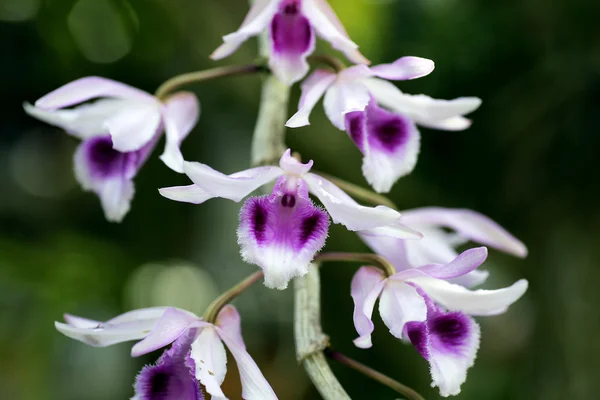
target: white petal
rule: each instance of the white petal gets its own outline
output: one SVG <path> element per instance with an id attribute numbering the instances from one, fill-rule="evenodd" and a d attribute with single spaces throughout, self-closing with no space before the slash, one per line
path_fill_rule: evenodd
<path id="1" fill-rule="evenodd" d="M 505 312 L 509 306 L 518 300 L 526 291 L 529 283 L 523 279 L 516 282 L 511 286 L 506 288 L 494 290 L 486 290 L 482 289 L 471 291 L 459 285 L 453 284 L 443 280 L 427 277 L 411 278 L 410 281 L 422 288 L 431 298 L 449 310 L 454 311 L 461 311 L 473 315 L 496 315 Z"/>
<path id="2" fill-rule="evenodd" d="M 220 337 L 227 346 L 236 361 L 240 375 L 242 386 L 242 398 L 248 400 L 266 400 L 277 399 L 276 395 L 257 365 L 249 354 L 246 349 L 238 344 L 238 340 L 229 333 L 218 327 L 215 327 Z"/>
<path id="3" fill-rule="evenodd" d="M 119 151 L 126 152 L 137 150 L 147 144 L 156 136 L 161 125 L 161 119 L 160 104 L 156 102 L 131 102 L 125 109 L 108 119 L 105 123 L 105 125 L 112 138 L 114 148 Z"/>
<path id="4" fill-rule="evenodd" d="M 385 284 L 385 277 L 379 269 L 374 267 L 367 267 L 363 266 L 357 271 L 352 280 L 351 285 L 351 295 L 353 299 L 354 305 L 353 321 L 359 337 L 353 341 L 357 347 L 364 348 L 369 348 L 372 346 L 371 337 L 374 327 L 373 323 L 371 319 L 375 303 Z"/>
<path id="5" fill-rule="evenodd" d="M 358 46 L 350 39 L 343 26 L 326 0 L 303 0 L 302 13 L 307 17 L 319 36 L 331 43 L 332 47 L 344 53 L 348 59 L 357 64 L 368 64 L 369 60 L 364 57 L 358 50 Z"/>
<path id="6" fill-rule="evenodd" d="M 82 105 L 73 109 L 63 110 L 53 110 L 47 111 L 24 102 L 23 106 L 27 114 L 39 120 L 63 129 L 68 133 L 72 135 L 83 139 L 107 133 L 107 130 L 104 125 L 106 120 L 131 104 L 131 101 L 119 99 L 103 99 L 92 103 Z"/>
<path id="7" fill-rule="evenodd" d="M 479 243 L 484 244 L 516 256 L 523 257 L 527 256 L 527 249 L 525 245 L 498 224 L 486 216 L 471 210 L 463 209 L 454 209 L 438 207 L 426 207 L 404 211 L 402 221 L 412 225 L 427 225 L 435 227 L 443 227 L 450 228 L 456 231 L 460 236 Z"/>
<path id="8" fill-rule="evenodd" d="M 357 111 L 363 111 L 371 99 L 368 88 L 363 84 L 363 80 L 359 80 L 347 78 L 348 79 L 339 79 L 329 87 L 325 94 L 324 103 L 325 113 L 335 127 L 341 130 L 345 130 L 345 115 L 350 112 Z"/>
<path id="9" fill-rule="evenodd" d="M 489 272 L 486 270 L 473 270 L 467 274 L 459 277 L 447 280 L 451 283 L 456 284 L 463 286 L 467 288 L 471 288 L 482 284 L 486 281 L 489 276 Z"/>
<path id="10" fill-rule="evenodd" d="M 415 288 L 403 282 L 390 279 L 388 279 L 380 297 L 379 310 L 382 319 L 392 335 L 401 339 L 403 336 L 404 327 L 407 322 L 421 322 L 425 320 L 427 315 L 427 309 L 425 301 L 417 292 Z"/>
<path id="11" fill-rule="evenodd" d="M 434 69 L 434 62 L 428 59 L 417 57 L 407 56 L 401 58 L 390 64 L 381 64 L 370 68 L 373 73 L 380 78 L 388 80 L 406 80 L 419 78 L 430 74 Z"/>
<path id="12" fill-rule="evenodd" d="M 279 1 L 277 0 L 255 0 L 250 10 L 239 29 L 235 32 L 227 35 L 223 37 L 224 43 L 212 53 L 210 57 L 215 60 L 221 59 L 227 57 L 237 50 L 242 43 L 252 36 L 256 36 L 267 28 L 276 13 Z"/>
<path id="13" fill-rule="evenodd" d="M 168 98 L 163 109 L 163 117 L 165 128 L 166 142 L 164 151 L 160 158 L 168 167 L 177 172 L 183 173 L 183 164 L 184 160 L 180 150 L 181 143 L 191 131 L 198 121 L 200 113 L 200 105 L 195 94 L 188 92 L 180 92 Z"/>
<path id="14" fill-rule="evenodd" d="M 304 178 L 308 185 L 310 190 L 323 204 L 331 216 L 335 223 L 340 223 L 346 226 L 349 230 L 358 231 L 393 225 L 398 221 L 400 214 L 396 211 L 386 206 L 368 207 L 362 206 L 357 203 L 337 186 L 325 179 L 312 173 L 307 173 Z"/>
<path id="15" fill-rule="evenodd" d="M 472 121 L 462 116 L 456 116 L 441 120 L 420 120 L 419 123 L 421 126 L 429 128 L 450 131 L 460 131 L 468 129 L 472 125 Z"/>
<path id="16" fill-rule="evenodd" d="M 164 312 L 166 308 L 149 308 L 129 312 L 116 317 L 106 322 L 101 322 L 66 314 L 65 317 L 67 324 L 55 322 L 55 328 L 65 335 L 71 338 L 96 347 L 105 347 L 110 345 L 127 341 L 141 339 L 147 336 L 157 324 Z"/>
<path id="17" fill-rule="evenodd" d="M 67 107 L 95 98 L 102 97 L 112 97 L 140 101 L 153 101 L 154 97 L 147 93 L 138 89 L 122 83 L 101 77 L 89 76 L 73 81 L 59 88 L 37 100 L 35 106 L 42 109 L 51 110 Z"/>
<path id="18" fill-rule="evenodd" d="M 336 80 L 336 74 L 325 70 L 316 70 L 302 83 L 301 88 L 302 94 L 299 102 L 298 111 L 287 121 L 286 126 L 292 128 L 294 128 L 309 125 L 309 116 L 316 104 L 330 86 Z"/>
<path id="19" fill-rule="evenodd" d="M 389 82 L 375 78 L 371 78 L 364 81 L 369 90 L 381 105 L 392 110 L 406 115 L 413 119 L 419 124 L 426 126 L 443 128 L 446 124 L 454 130 L 461 126 L 454 120 L 447 121 L 454 117 L 467 114 L 477 109 L 481 104 L 481 100 L 474 97 L 463 97 L 450 100 L 438 100 L 425 95 L 410 95 L 402 93 L 397 87 Z"/>
<path id="20" fill-rule="evenodd" d="M 195 184 L 213 197 L 217 197 L 226 198 L 238 202 L 255 190 L 261 186 L 275 179 L 283 174 L 282 168 L 271 166 L 266 166 L 253 168 L 228 175 L 223 174 L 215 170 L 204 164 L 193 162 L 184 162 L 184 171 Z"/>
<path id="21" fill-rule="evenodd" d="M 212 326 L 207 326 L 201 330 L 200 334 L 196 340 L 192 343 L 190 356 L 194 361 L 196 369 L 195 373 L 196 377 L 206 389 L 213 399 L 224 399 L 226 398 L 221 388 L 223 382 L 227 371 L 227 362 L 225 349 L 222 342 L 217 333 L 216 327 Z"/>
<path id="22" fill-rule="evenodd" d="M 196 204 L 200 204 L 204 202 L 209 199 L 214 197 L 198 186 L 194 184 L 186 186 L 181 186 L 162 188 L 159 189 L 159 193 L 164 197 L 176 201 L 189 203 Z"/>

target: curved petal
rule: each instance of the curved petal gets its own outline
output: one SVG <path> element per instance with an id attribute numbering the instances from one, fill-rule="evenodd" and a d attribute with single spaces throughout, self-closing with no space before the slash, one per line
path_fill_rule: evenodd
<path id="1" fill-rule="evenodd" d="M 408 264 L 406 257 L 406 249 L 407 242 L 401 238 L 393 237 L 389 235 L 375 235 L 369 234 L 371 231 L 360 231 L 359 235 L 361 239 L 372 251 L 388 260 L 397 270 L 401 271 L 413 267 Z"/>
<path id="2" fill-rule="evenodd" d="M 287 121 L 286 126 L 292 128 L 294 128 L 309 125 L 309 116 L 316 104 L 326 91 L 336 79 L 336 74 L 333 73 L 326 70 L 315 70 L 308 78 L 304 80 L 301 86 L 302 93 L 299 102 L 298 111 Z"/>
<path id="3" fill-rule="evenodd" d="M 388 192 L 396 181 L 401 177 L 411 173 L 415 166 L 420 147 L 420 134 L 414 122 L 410 119 L 402 115 L 390 112 L 379 107 L 373 98 L 364 112 L 353 112 L 346 114 L 345 119 L 346 131 L 364 155 L 362 169 L 363 175 L 376 192 L 383 193 Z"/>
<path id="4" fill-rule="evenodd" d="M 357 111 L 364 111 L 370 101 L 370 96 L 369 91 L 362 80 L 354 79 L 349 77 L 344 79 L 338 78 L 336 82 L 331 85 L 325 94 L 324 101 L 324 108 L 327 116 L 334 126 L 341 130 L 345 130 L 345 114 Z M 366 66 L 358 66 L 366 69 Z"/>
<path id="5" fill-rule="evenodd" d="M 354 303 L 354 311 L 353 315 L 354 325 L 359 335 L 357 339 L 354 340 L 354 344 L 358 347 L 363 348 L 369 348 L 372 346 L 371 335 L 374 329 L 374 325 L 371 319 L 375 302 L 382 290 L 385 284 L 385 277 L 381 271 L 377 268 L 363 266 L 357 271 L 352 280 L 351 287 L 351 293 Z"/>
<path id="6" fill-rule="evenodd" d="M 485 270 L 473 270 L 465 275 L 447 280 L 451 283 L 460 285 L 465 287 L 470 288 L 478 286 L 482 284 L 486 281 L 489 276 L 489 271 Z"/>
<path id="7" fill-rule="evenodd" d="M 462 116 L 456 116 L 441 120 L 420 120 L 419 123 L 421 126 L 426 127 L 431 129 L 435 129 L 449 131 L 460 131 L 468 129 L 472 125 L 472 121 Z"/>
<path id="8" fill-rule="evenodd" d="M 218 334 L 221 339 L 227 346 L 236 361 L 240 376 L 242 387 L 242 398 L 248 400 L 266 400 L 277 399 L 276 395 L 271 387 L 264 377 L 258 366 L 246 350 L 244 346 L 240 346 L 238 342 L 238 338 L 232 336 L 230 332 L 223 330 L 222 328 L 216 327 Z"/>
<path id="9" fill-rule="evenodd" d="M 165 103 L 163 110 L 162 117 L 164 122 L 165 130 L 166 142 L 164 151 L 160 158 L 168 167 L 177 172 L 183 173 L 183 164 L 184 160 L 180 150 L 181 143 L 187 136 L 195 126 L 199 118 L 200 112 L 200 105 L 195 94 L 188 92 L 179 92 L 174 95 L 169 97 Z"/>
<path id="10" fill-rule="evenodd" d="M 358 50 L 358 46 L 351 40 L 339 20 L 330 6 L 325 0 L 303 0 L 302 9 L 303 14 L 307 17 L 319 36 L 330 42 L 333 48 L 344 53 L 348 59 L 357 64 L 368 64 L 369 60 L 364 57 Z"/>
<path id="11" fill-rule="evenodd" d="M 386 206 L 368 207 L 362 206 L 357 203 L 349 196 L 334 184 L 319 176 L 311 173 L 307 173 L 304 178 L 307 183 L 311 193 L 318 197 L 325 207 L 335 223 L 340 223 L 346 226 L 349 230 L 358 231 L 393 225 L 398 222 L 400 214 L 394 210 Z M 410 235 L 414 235 L 413 231 L 406 234 Z"/>
<path id="12" fill-rule="evenodd" d="M 236 341 L 237 345 L 241 348 L 245 350 L 245 343 L 244 343 L 241 331 L 241 318 L 235 306 L 229 304 L 224 307 L 220 311 L 217 316 L 215 324 L 217 326 L 227 333 L 229 337 Z"/>
<path id="13" fill-rule="evenodd" d="M 204 164 L 193 162 L 184 162 L 184 171 L 189 178 L 199 187 L 211 195 L 211 197 L 219 197 L 229 199 L 238 202 L 255 190 L 261 186 L 275 179 L 283 174 L 282 168 L 271 166 L 266 166 L 253 168 L 228 175 L 223 174 L 215 170 Z"/>
<path id="14" fill-rule="evenodd" d="M 203 326 L 207 323 L 200 321 L 198 317 L 192 313 L 187 311 L 175 308 L 169 307 L 149 334 L 141 341 L 135 344 L 132 349 L 131 356 L 136 357 L 145 354 L 166 346 L 174 341 L 188 329 L 193 326 Z"/>
<path id="15" fill-rule="evenodd" d="M 417 269 L 429 276 L 434 278 L 446 280 L 463 276 L 471 272 L 477 268 L 486 260 L 488 253 L 486 247 L 481 247 L 477 248 L 474 248 L 464 251 L 448 264 L 431 264 L 420 267 Z"/>
<path id="16" fill-rule="evenodd" d="M 200 204 L 214 197 L 208 193 L 195 184 L 190 185 L 162 188 L 159 189 L 159 193 L 164 197 L 171 200 L 195 204 Z"/>
<path id="17" fill-rule="evenodd" d="M 428 59 L 410 56 L 405 56 L 389 64 L 381 64 L 370 68 L 373 73 L 380 78 L 388 80 L 409 80 L 423 77 L 431 73 L 434 69 L 435 65 L 433 61 Z"/>
<path id="18" fill-rule="evenodd" d="M 525 257 L 527 254 L 527 249 L 524 244 L 491 219 L 481 214 L 471 210 L 463 209 L 455 209 L 436 207 L 424 207 L 403 212 L 402 222 L 411 225 L 426 225 L 446 227 L 454 230 L 464 237 L 471 240 L 497 249 L 519 257 Z"/>
<path id="19" fill-rule="evenodd" d="M 55 322 L 55 326 L 58 331 L 71 338 L 95 347 L 104 347 L 127 341 L 141 339 L 148 335 L 156 325 L 164 312 L 164 308 L 149 308 L 137 310 L 123 314 L 106 322 L 100 322 L 67 314 L 65 317 L 67 324 Z"/>
<path id="20" fill-rule="evenodd" d="M 63 110 L 52 110 L 48 111 L 34 106 L 28 103 L 23 104 L 24 109 L 27 114 L 39 120 L 63 129 L 68 133 L 76 137 L 83 139 L 106 134 L 107 130 L 104 125 L 105 121 L 128 106 L 131 101 L 120 99 L 102 99 L 91 103 L 81 105 L 73 109 Z"/>
<path id="21" fill-rule="evenodd" d="M 105 78 L 93 76 L 78 79 L 67 84 L 49 93 L 36 101 L 35 106 L 44 110 L 53 110 L 68 107 L 94 98 L 103 97 L 112 97 L 132 100 L 151 101 L 156 101 L 153 96 L 143 91 L 125 84 Z"/>
<path id="22" fill-rule="evenodd" d="M 362 237 L 387 237 L 393 239 L 420 239 L 424 236 L 419 232 L 399 222 L 396 222 L 391 225 L 364 230 L 362 230 L 359 232 Z"/>
<path id="23" fill-rule="evenodd" d="M 237 50 L 242 43 L 252 36 L 256 36 L 268 27 L 274 16 L 277 11 L 279 1 L 269 0 L 255 0 L 250 10 L 239 29 L 235 32 L 227 35 L 223 37 L 224 43 L 211 54 L 210 58 L 217 60 L 227 57 Z"/>
<path id="24" fill-rule="evenodd" d="M 416 288 L 397 280 L 388 279 L 386 284 L 381 294 L 379 304 L 379 311 L 383 321 L 390 331 L 391 334 L 398 338 L 402 338 L 405 325 L 409 322 L 420 322 L 425 321 L 427 314 L 427 309 L 425 301 L 422 296 L 418 293 Z"/>
<path id="25" fill-rule="evenodd" d="M 523 279 L 506 288 L 494 290 L 486 290 L 482 289 L 471 291 L 459 285 L 453 284 L 443 280 L 427 277 L 410 278 L 410 281 L 418 286 L 430 297 L 438 303 L 449 310 L 454 311 L 461 311 L 471 315 L 496 315 L 505 312 L 509 306 L 518 300 L 526 291 L 529 283 Z"/>
<path id="26" fill-rule="evenodd" d="M 327 213 L 313 204 L 309 197 L 304 181 L 286 177 L 280 177 L 271 195 L 251 198 L 246 201 L 240 213 L 240 224 L 237 232 L 243 260 L 259 266 L 264 270 L 265 285 L 270 288 L 285 289 L 292 278 L 306 274 L 308 270 L 308 266 L 317 251 L 323 247 L 327 236 L 329 221 Z"/>
<path id="27" fill-rule="evenodd" d="M 282 2 L 278 11 L 272 19 L 269 32 L 272 45 L 272 49 L 269 61 L 269 66 L 279 80 L 289 85 L 293 84 L 303 78 L 308 72 L 310 68 L 306 58 L 315 50 L 315 35 L 313 29 L 308 20 L 301 12 L 298 4 Z"/>
<path id="28" fill-rule="evenodd" d="M 406 115 L 412 119 L 418 124 L 425 126 L 443 128 L 445 124 L 449 125 L 455 131 L 460 125 L 456 124 L 456 120 L 450 120 L 451 118 L 467 114 L 477 109 L 481 104 L 481 100 L 475 97 L 463 97 L 450 100 L 438 100 L 425 95 L 410 95 L 402 93 L 397 87 L 389 82 L 375 78 L 370 78 L 363 81 L 368 89 L 381 105 L 389 109 Z"/>
<path id="29" fill-rule="evenodd" d="M 153 102 L 131 102 L 125 109 L 106 120 L 105 125 L 112 138 L 114 148 L 119 151 L 124 152 L 128 152 L 138 150 L 150 142 L 157 135 L 159 130 L 162 129 L 162 118 L 160 110 L 160 104 Z"/>
<path id="30" fill-rule="evenodd" d="M 210 325 L 201 330 L 200 334 L 196 340 L 192 343 L 190 356 L 193 360 L 195 364 L 196 370 L 195 376 L 206 389 L 213 399 L 226 399 L 221 387 L 225 377 L 227 369 L 227 362 L 225 349 L 215 326 Z"/>

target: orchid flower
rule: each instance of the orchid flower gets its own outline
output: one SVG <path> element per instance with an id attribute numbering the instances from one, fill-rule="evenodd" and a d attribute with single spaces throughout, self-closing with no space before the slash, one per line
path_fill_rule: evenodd
<path id="1" fill-rule="evenodd" d="M 264 272 L 265 285 L 271 288 L 285 289 L 290 279 L 306 274 L 309 263 L 324 244 L 327 236 L 330 215 L 334 222 L 343 224 L 351 231 L 362 231 L 365 235 L 386 234 L 401 238 L 420 238 L 420 234 L 398 222 L 401 214 L 386 206 L 369 207 L 361 206 L 334 184 L 310 171 L 313 161 L 303 164 L 291 156 L 289 148 L 281 157 L 279 166 L 266 166 L 253 168 L 226 176 L 204 164 L 184 162 L 184 170 L 194 185 L 159 189 L 162 196 L 173 200 L 198 204 L 215 197 L 225 198 L 238 202 L 258 188 L 272 181 L 277 180 L 270 196 L 253 197 L 246 201 L 241 211 L 238 238 L 243 259 L 262 268 Z M 309 197 L 309 191 L 319 199 L 327 211 L 315 206 Z"/>
<path id="2" fill-rule="evenodd" d="M 473 97 L 463 97 L 452 100 L 437 100 L 425 95 L 411 95 L 402 93 L 397 87 L 386 80 L 407 80 L 426 76 L 435 68 L 432 60 L 415 57 L 403 57 L 390 64 L 378 65 L 370 68 L 365 65 L 358 65 L 347 68 L 337 73 L 325 70 L 316 70 L 302 83 L 302 92 L 297 113 L 285 124 L 289 127 L 297 127 L 309 125 L 309 115 L 320 98 L 324 95 L 324 106 L 326 114 L 335 127 L 346 131 L 363 155 L 363 175 L 376 192 L 388 192 L 396 180 L 412 171 L 415 167 L 420 147 L 420 134 L 416 125 L 445 130 L 464 130 L 470 126 L 470 121 L 462 116 L 477 109 L 481 103 L 480 99 Z"/>
<path id="3" fill-rule="evenodd" d="M 276 395 L 247 351 L 241 333 L 240 317 L 234 306 L 227 305 L 219 312 L 215 324 L 208 323 L 190 312 L 175 308 L 148 308 L 131 311 L 116 317 L 106 322 L 100 322 L 65 314 L 66 323 L 55 322 L 56 328 L 64 335 L 95 347 L 104 347 L 114 344 L 132 340 L 141 340 L 133 346 L 131 354 L 135 357 L 149 353 L 173 343 L 172 347 L 164 352 L 155 365 L 144 367 L 138 377 L 135 386 L 136 393 L 135 400 L 202 400 L 203 396 L 197 381 L 204 386 L 213 399 L 227 399 L 221 389 L 227 370 L 225 344 L 235 359 L 238 367 L 242 384 L 242 398 L 249 400 L 277 399 Z"/>
<path id="4" fill-rule="evenodd" d="M 471 241 L 497 249 L 518 257 L 526 257 L 527 249 L 524 244 L 491 219 L 474 211 L 463 209 L 453 209 L 437 207 L 427 207 L 402 211 L 402 222 L 424 234 L 421 241 L 409 241 L 399 240 L 393 237 L 360 235 L 364 242 L 375 252 L 384 257 L 393 264 L 396 269 L 401 270 L 418 267 L 429 264 L 447 264 L 459 255 L 455 248 L 467 242 Z M 473 270 L 468 274 L 452 279 L 452 282 L 468 287 L 472 287 L 483 283 L 488 277 L 488 271 Z M 444 228 L 453 230 L 447 233 Z"/>
<path id="5" fill-rule="evenodd" d="M 193 128 L 199 118 L 199 104 L 195 95 L 189 92 L 179 92 L 169 97 L 163 102 L 148 93 L 121 83 L 98 77 L 85 77 L 67 84 L 36 101 L 35 106 L 24 104 L 25 112 L 40 120 L 63 129 L 68 133 L 82 140 L 74 156 L 75 175 L 84 190 L 95 192 L 100 198 L 106 218 L 110 221 L 120 222 L 129 210 L 134 193 L 133 179 L 154 148 L 164 128 L 166 135 L 166 146 L 161 158 L 165 164 L 175 171 L 182 172 L 183 158 L 179 149 L 180 144 Z M 96 98 L 100 100 L 70 109 L 65 108 Z"/>
<path id="6" fill-rule="evenodd" d="M 469 315 L 496 315 L 502 313 L 525 293 L 529 282 L 521 280 L 506 288 L 495 290 L 481 290 L 471 291 L 447 280 L 467 274 L 479 266 L 487 258 L 487 248 L 481 247 L 464 251 L 448 264 L 430 264 L 402 271 L 386 278 L 382 271 L 374 267 L 365 266 L 359 269 L 352 280 L 351 291 L 355 306 L 354 313 L 354 323 L 359 336 L 354 342 L 356 346 L 363 348 L 372 347 L 371 334 L 375 328 L 371 319 L 375 303 L 378 297 L 381 318 L 394 337 L 408 339 L 431 364 L 432 386 L 438 386 L 443 397 L 460 393 L 460 387 L 466 379 L 467 369 L 473 365 L 480 339 L 480 330 L 477 324 Z"/>
<path id="7" fill-rule="evenodd" d="M 358 46 L 351 40 L 340 22 L 326 0 L 256 0 L 239 29 L 235 32 L 223 37 L 224 43 L 210 57 L 217 60 L 227 57 L 237 50 L 242 43 L 268 29 L 271 48 L 269 64 L 271 69 L 278 79 L 287 84 L 292 84 L 303 78 L 310 69 L 306 59 L 315 50 L 316 34 L 329 42 L 334 48 L 344 53 L 352 62 L 361 64 L 369 62 L 357 51 Z"/>

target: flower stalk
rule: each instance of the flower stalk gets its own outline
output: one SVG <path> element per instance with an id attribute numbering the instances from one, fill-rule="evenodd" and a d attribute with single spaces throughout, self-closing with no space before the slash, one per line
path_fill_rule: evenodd
<path id="1" fill-rule="evenodd" d="M 263 271 L 257 271 L 246 278 L 216 298 L 207 308 L 203 316 L 203 320 L 210 323 L 215 323 L 216 318 L 222 308 L 229 304 L 234 299 L 263 277 Z"/>
<path id="2" fill-rule="evenodd" d="M 326 348 L 324 352 L 326 356 L 361 373 L 392 389 L 403 396 L 408 400 L 424 400 L 424 398 L 418 393 L 409 387 L 365 365 L 341 353 L 330 348 Z"/>
<path id="3" fill-rule="evenodd" d="M 156 98 L 163 100 L 171 93 L 182 86 L 198 82 L 217 78 L 238 75 L 242 75 L 266 71 L 267 69 L 264 65 L 257 63 L 239 66 L 238 65 L 218 67 L 206 70 L 192 72 L 179 75 L 169 79 L 159 86 L 155 93 Z"/>
<path id="4" fill-rule="evenodd" d="M 326 65 L 332 68 L 335 72 L 339 72 L 346 68 L 343 62 L 339 59 L 335 57 L 327 55 L 312 55 L 306 58 L 310 62 L 318 63 Z"/>
<path id="5" fill-rule="evenodd" d="M 335 252 L 327 252 L 319 254 L 315 258 L 315 262 L 337 261 L 348 262 L 363 262 L 373 264 L 383 270 L 387 277 L 396 274 L 396 270 L 392 264 L 385 258 L 379 255 L 370 253 L 357 253 Z"/>

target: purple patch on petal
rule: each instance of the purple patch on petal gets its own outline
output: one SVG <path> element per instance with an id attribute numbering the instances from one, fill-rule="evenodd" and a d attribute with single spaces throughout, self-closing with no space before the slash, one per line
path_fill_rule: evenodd
<path id="1" fill-rule="evenodd" d="M 271 36 L 273 44 L 273 49 L 275 53 L 303 54 L 309 50 L 313 39 L 313 30 L 307 18 L 302 15 L 301 10 L 301 0 L 284 0 L 281 4 L 278 12 L 274 17 L 271 23 Z"/>
<path id="2" fill-rule="evenodd" d="M 123 153 L 113 149 L 113 144 L 110 136 L 100 136 L 87 139 L 83 144 L 85 147 L 85 159 L 87 160 L 90 176 L 99 179 L 104 179 L 120 175 L 127 176 L 131 174 L 131 171 L 136 169 L 140 162 L 140 151 Z"/>
<path id="3" fill-rule="evenodd" d="M 240 225 L 238 229 L 238 241 L 241 247 L 242 256 L 245 261 L 261 266 L 265 273 L 265 284 L 269 287 L 284 289 L 291 278 L 305 274 L 309 263 L 323 246 L 327 236 L 329 224 L 329 216 L 324 210 L 315 206 L 308 196 L 307 184 L 296 176 L 283 176 L 278 179 L 271 195 L 251 198 L 246 201 L 240 213 Z"/>
<path id="4" fill-rule="evenodd" d="M 259 245 L 269 244 L 275 242 L 279 242 L 292 249 L 300 251 L 309 241 L 319 241 L 327 235 L 329 220 L 327 213 L 314 205 L 309 198 L 304 182 L 300 181 L 301 188 L 296 192 L 284 188 L 286 177 L 281 177 L 276 184 L 271 196 L 261 196 L 248 199 L 241 210 L 241 225 Z"/>
<path id="5" fill-rule="evenodd" d="M 463 352 L 463 348 L 468 342 L 471 332 L 472 323 L 467 316 L 459 312 L 454 312 L 450 313 L 437 313 L 428 323 L 429 330 L 432 336 L 433 345 L 439 350 L 443 350 L 461 355 Z"/>
<path id="6" fill-rule="evenodd" d="M 350 137 L 360 150 L 364 153 L 365 127 L 366 113 L 363 111 L 356 111 L 345 114 L 345 126 L 348 133 Z"/>
<path id="7" fill-rule="evenodd" d="M 411 129 L 411 125 L 409 121 L 399 115 L 386 110 L 378 106 L 375 101 L 371 101 L 366 110 L 366 128 L 368 137 L 369 145 L 393 154 L 399 148 L 407 143 Z"/>
<path id="8" fill-rule="evenodd" d="M 264 242 L 266 235 L 267 209 L 268 211 L 267 205 L 259 198 L 250 198 L 247 202 L 244 208 L 247 208 L 247 213 L 245 213 L 249 223 L 250 230 L 255 239 L 259 243 Z"/>
<path id="9" fill-rule="evenodd" d="M 172 347 L 164 352 L 155 365 L 151 366 L 145 366 L 138 376 L 135 385 L 136 396 L 141 400 L 204 400 L 204 396 L 196 379 L 194 374 L 195 370 L 195 365 L 189 356 L 191 343 L 195 337 L 194 332 L 189 331 L 173 343 Z"/>
<path id="10" fill-rule="evenodd" d="M 405 326 L 406 333 L 409 339 L 413 345 L 417 350 L 425 359 L 429 359 L 429 349 L 428 335 L 426 323 L 422 322 L 416 322 L 408 322 Z"/>

